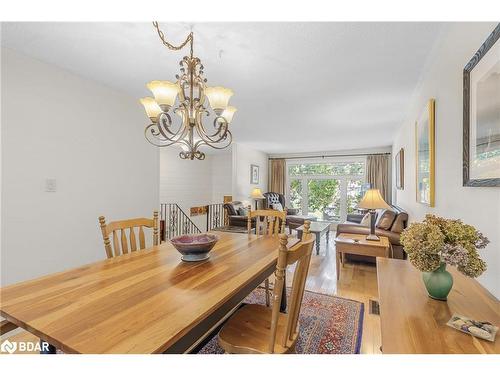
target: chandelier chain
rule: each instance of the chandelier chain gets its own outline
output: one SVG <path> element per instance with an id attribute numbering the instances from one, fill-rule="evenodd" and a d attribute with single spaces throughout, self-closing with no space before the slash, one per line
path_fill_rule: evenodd
<path id="1" fill-rule="evenodd" d="M 175 46 L 166 40 L 165 36 L 161 29 L 160 30 L 159 25 L 157 21 L 152 22 L 162 42 L 165 46 L 171 50 L 180 50 L 185 47 L 189 42 L 190 46 L 190 57 L 193 57 L 193 45 L 194 37 L 193 32 L 190 32 L 190 33 L 184 42 L 177 46 Z"/>

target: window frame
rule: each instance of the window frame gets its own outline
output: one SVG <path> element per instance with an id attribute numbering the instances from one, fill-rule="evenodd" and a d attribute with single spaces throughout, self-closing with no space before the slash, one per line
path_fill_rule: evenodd
<path id="1" fill-rule="evenodd" d="M 347 189 L 349 180 L 360 180 L 362 184 L 366 182 L 366 156 L 348 157 L 340 157 L 324 159 L 325 158 L 312 158 L 287 160 L 285 164 L 286 171 L 285 178 L 285 201 L 288 208 L 291 204 L 290 197 L 290 184 L 292 180 L 300 180 L 302 188 L 302 205 L 301 209 L 302 215 L 309 215 L 309 201 L 308 180 L 327 180 L 332 179 L 339 180 L 340 184 L 340 223 L 347 218 Z M 289 169 L 291 166 L 303 164 L 325 164 L 329 165 L 340 164 L 345 164 L 348 163 L 363 163 L 363 174 L 322 174 L 306 174 L 299 176 L 290 176 Z"/>

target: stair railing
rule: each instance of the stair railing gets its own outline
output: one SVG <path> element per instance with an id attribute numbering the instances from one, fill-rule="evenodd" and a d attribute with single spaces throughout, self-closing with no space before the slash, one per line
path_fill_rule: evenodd
<path id="1" fill-rule="evenodd" d="M 173 237 L 186 234 L 194 234 L 201 233 L 201 231 L 198 227 L 182 209 L 175 203 L 162 203 L 160 209 L 160 238 L 162 242 Z"/>
<path id="2" fill-rule="evenodd" d="M 220 227 L 227 226 L 228 224 L 227 212 L 224 208 L 224 203 L 218 203 L 216 204 L 210 204 L 206 206 L 207 215 L 206 220 L 206 227 L 207 231 L 209 231 Z"/>

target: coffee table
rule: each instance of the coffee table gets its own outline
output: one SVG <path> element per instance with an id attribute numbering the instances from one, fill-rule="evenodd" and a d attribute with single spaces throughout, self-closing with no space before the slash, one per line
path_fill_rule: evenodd
<path id="1" fill-rule="evenodd" d="M 367 240 L 366 235 L 358 234 L 352 234 L 342 233 L 335 239 L 336 245 L 336 255 L 337 277 L 337 281 L 340 277 L 340 270 L 341 272 L 340 261 L 344 266 L 345 254 L 361 255 L 365 256 L 382 257 L 388 258 L 391 246 L 388 237 L 380 236 L 378 241 Z"/>
<path id="2" fill-rule="evenodd" d="M 329 241 L 329 235 L 331 222 L 311 222 L 310 227 L 310 233 L 311 233 L 315 234 L 316 238 L 316 254 L 319 255 L 320 247 L 320 239 L 323 234 L 326 234 L 326 240 L 328 245 Z M 304 229 L 304 225 L 302 225 L 296 229 L 298 233 L 298 238 L 302 238 L 302 234 Z"/>

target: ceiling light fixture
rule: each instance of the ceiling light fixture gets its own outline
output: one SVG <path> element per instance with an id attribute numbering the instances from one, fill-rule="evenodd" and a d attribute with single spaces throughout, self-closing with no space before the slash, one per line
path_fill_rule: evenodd
<path id="1" fill-rule="evenodd" d="M 190 55 L 183 57 L 179 64 L 181 74 L 176 76 L 177 81 L 173 83 L 168 81 L 151 81 L 146 85 L 155 98 L 149 97 L 139 99 L 152 123 L 145 128 L 145 137 L 152 144 L 159 147 L 164 147 L 179 144 L 182 150 L 178 155 L 183 159 L 205 159 L 205 154 L 198 149 L 202 146 L 209 146 L 215 149 L 224 149 L 232 143 L 232 135 L 229 127 L 237 108 L 228 105 L 233 91 L 223 87 L 206 87 L 206 80 L 203 76 L 203 66 L 200 59 L 193 55 L 193 33 L 191 32 L 184 42 L 177 47 L 167 41 L 157 22 L 152 22 L 163 44 L 171 50 L 180 50 L 189 43 L 190 47 Z M 203 116 L 209 116 L 207 100 L 214 113 L 213 129 L 209 130 L 204 127 L 202 120 Z M 171 113 L 176 113 L 180 117 L 178 126 L 173 125 Z M 175 107 L 176 99 L 179 104 Z"/>

